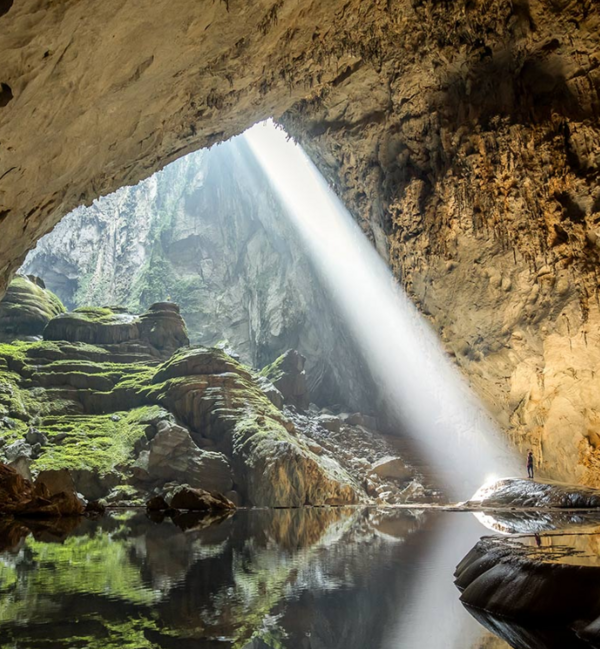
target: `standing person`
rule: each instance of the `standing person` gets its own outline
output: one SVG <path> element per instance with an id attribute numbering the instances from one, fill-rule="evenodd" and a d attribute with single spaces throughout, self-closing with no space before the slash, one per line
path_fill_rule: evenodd
<path id="1" fill-rule="evenodd" d="M 534 461 L 533 454 L 531 450 L 529 450 L 527 456 L 527 466 L 528 478 L 532 479 L 533 481 L 534 477 Z"/>

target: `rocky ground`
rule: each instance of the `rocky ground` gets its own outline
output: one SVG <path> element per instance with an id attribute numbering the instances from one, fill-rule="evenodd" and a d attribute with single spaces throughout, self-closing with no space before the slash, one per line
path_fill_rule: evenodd
<path id="1" fill-rule="evenodd" d="M 174 303 L 157 303 L 139 317 L 117 308 L 84 308 L 48 318 L 41 339 L 9 342 L 0 346 L 0 457 L 27 477 L 43 475 L 47 481 L 65 469 L 82 496 L 110 504 L 143 504 L 146 498 L 179 484 L 221 492 L 238 505 L 273 506 L 334 505 L 373 502 L 405 502 L 426 495 L 416 472 L 392 451 L 377 432 L 375 420 L 361 415 L 334 417 L 309 407 L 304 358 L 292 350 L 259 374 L 222 350 L 188 345 L 185 325 Z M 56 298 L 33 281 L 22 277 L 16 281 L 21 293 L 27 289 L 43 304 L 45 299 L 54 304 Z M 14 290 L 8 294 L 14 309 Z"/>

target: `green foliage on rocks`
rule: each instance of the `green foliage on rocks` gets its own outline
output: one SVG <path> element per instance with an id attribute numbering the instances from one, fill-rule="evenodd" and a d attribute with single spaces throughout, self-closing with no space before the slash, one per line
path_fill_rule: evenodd
<path id="1" fill-rule="evenodd" d="M 151 406 L 105 415 L 69 415 L 44 417 L 38 427 L 48 437 L 49 443 L 44 449 L 43 453 L 32 465 L 33 470 L 66 469 L 89 469 L 101 474 L 117 469 L 122 470 L 134 461 L 133 450 L 136 442 L 144 436 L 148 421 L 161 412 L 159 406 Z M 53 441 L 60 435 L 60 444 Z"/>
<path id="2" fill-rule="evenodd" d="M 111 307 L 79 307 L 71 312 L 71 314 L 76 314 L 77 317 L 93 323 L 108 323 L 112 322 L 116 313 Z"/>
<path id="3" fill-rule="evenodd" d="M 48 322 L 57 315 L 65 312 L 65 308 L 60 300 L 55 294 L 36 283 L 25 276 L 17 275 L 10 284 L 4 297 L 0 303 L 0 340 L 11 341 L 20 337 L 39 336 Z"/>
<path id="4" fill-rule="evenodd" d="M 286 357 L 285 353 L 280 356 L 274 361 L 270 364 L 262 368 L 260 375 L 266 378 L 271 382 L 274 383 L 280 379 L 281 379 L 284 373 L 282 369 L 282 365 L 284 364 Z"/>

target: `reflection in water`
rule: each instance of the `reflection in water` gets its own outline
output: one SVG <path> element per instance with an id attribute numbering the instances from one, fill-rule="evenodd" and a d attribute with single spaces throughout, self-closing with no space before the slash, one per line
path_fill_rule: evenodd
<path id="1" fill-rule="evenodd" d="M 139 512 L 113 514 L 95 522 L 84 519 L 78 528 L 60 539 L 60 531 L 39 529 L 26 538 L 14 537 L 15 547 L 0 554 L 0 645 L 3 649 L 89 647 L 94 649 L 159 647 L 283 649 L 328 649 L 473 647 L 481 628 L 461 606 L 451 580 L 455 564 L 483 530 L 471 516 L 427 511 L 338 509 L 240 511 L 220 525 L 181 530 L 169 521 L 154 524 Z"/>
<path id="2" fill-rule="evenodd" d="M 600 645 L 600 514 L 596 512 L 497 512 L 475 515 L 491 529 L 501 531 L 503 536 L 484 536 L 463 559 L 456 570 L 457 586 L 463 591 L 461 597 L 472 616 L 497 637 L 516 649 L 574 649 Z"/>

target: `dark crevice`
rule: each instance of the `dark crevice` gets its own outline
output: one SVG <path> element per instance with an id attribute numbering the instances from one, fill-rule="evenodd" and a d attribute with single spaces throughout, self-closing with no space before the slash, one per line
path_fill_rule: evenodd
<path id="1" fill-rule="evenodd" d="M 5 107 L 13 98 L 13 94 L 11 89 L 9 85 L 5 83 L 0 83 L 0 107 Z"/>
<path id="2" fill-rule="evenodd" d="M 14 0 L 0 0 L 0 17 L 6 14 L 12 8 Z"/>
<path id="3" fill-rule="evenodd" d="M 566 192 L 560 192 L 555 196 L 557 200 L 561 205 L 563 209 L 563 219 L 566 219 L 574 223 L 581 223 L 585 222 L 585 212 L 577 202 Z"/>

